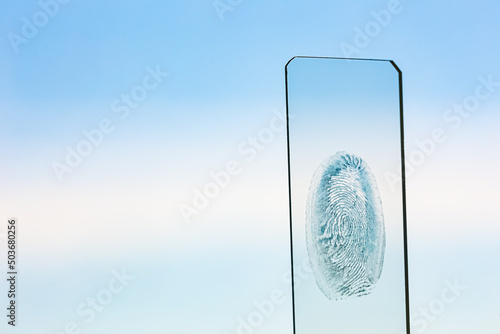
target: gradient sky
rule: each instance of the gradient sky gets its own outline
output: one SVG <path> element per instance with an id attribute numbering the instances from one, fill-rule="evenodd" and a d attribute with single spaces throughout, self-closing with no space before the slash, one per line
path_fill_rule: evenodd
<path id="1" fill-rule="evenodd" d="M 59 5 L 58 12 L 15 52 L 9 40 L 15 34 L 22 36 L 26 20 L 32 22 L 47 1 L 18 2 L 8 0 L 0 1 L 0 180 L 1 220 L 17 216 L 20 226 L 19 333 L 59 333 L 69 321 L 77 321 L 84 333 L 234 333 L 257 309 L 255 305 L 279 289 L 286 297 L 254 332 L 259 333 L 291 333 L 290 287 L 286 279 L 289 268 L 289 246 L 286 147 L 286 132 L 277 130 L 270 141 L 252 157 L 242 152 L 251 147 L 252 138 L 268 127 L 285 107 L 284 66 L 293 55 L 344 56 L 341 45 L 356 45 L 356 32 L 370 26 L 375 14 L 388 8 L 392 1 L 233 1 L 232 9 L 219 16 L 212 0 L 179 1 L 73 1 Z M 430 138 L 437 128 L 446 136 L 408 177 L 408 207 L 411 305 L 415 333 L 498 333 L 500 318 L 497 257 L 500 217 L 497 211 L 500 185 L 499 166 L 500 86 L 492 84 L 490 94 L 465 118 L 448 110 L 471 99 L 484 79 L 500 82 L 500 2 L 407 1 L 400 1 L 397 13 L 352 57 L 392 59 L 403 70 L 406 144 L 408 158 L 420 149 L 416 142 Z M 136 278 L 89 324 L 75 312 L 79 304 L 107 287 L 113 271 L 124 268 Z M 191 205 L 195 192 L 213 181 L 209 173 L 224 170 L 232 160 L 242 169 L 187 225 L 180 212 L 180 204 Z M 80 164 L 60 182 L 52 169 L 53 162 L 64 163 L 69 149 L 75 149 L 85 138 L 83 132 L 98 128 L 106 118 L 115 126 Z M 113 103 L 142 83 L 148 67 L 169 73 L 124 120 L 113 109 Z M 423 315 L 454 279 L 466 287 L 442 312 L 427 319 Z M 0 328 L 6 333 L 17 333 L 2 323 Z"/>

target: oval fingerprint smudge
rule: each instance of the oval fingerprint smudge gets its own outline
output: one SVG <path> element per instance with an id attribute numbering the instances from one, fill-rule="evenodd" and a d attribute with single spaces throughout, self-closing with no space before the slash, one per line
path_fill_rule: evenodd
<path id="1" fill-rule="evenodd" d="M 319 288 L 329 300 L 338 300 L 366 295 L 370 293 L 380 277 L 383 265 L 385 246 L 385 232 L 382 206 L 375 178 L 364 160 L 355 155 L 344 152 L 338 152 L 333 156 L 329 157 L 318 167 L 313 176 L 309 190 L 306 209 L 306 241 L 308 253 L 314 277 Z"/>

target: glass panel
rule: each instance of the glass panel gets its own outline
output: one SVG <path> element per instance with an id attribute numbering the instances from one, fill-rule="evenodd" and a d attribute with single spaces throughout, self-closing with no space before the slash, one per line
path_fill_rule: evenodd
<path id="1" fill-rule="evenodd" d="M 393 177 L 401 181 L 401 176 L 388 171 L 402 170 L 402 140 L 401 73 L 391 61 L 296 57 L 286 65 L 289 155 L 290 199 L 294 313 L 295 334 L 346 333 L 405 333 L 407 324 L 406 238 L 404 200 L 404 186 L 394 187 Z"/>

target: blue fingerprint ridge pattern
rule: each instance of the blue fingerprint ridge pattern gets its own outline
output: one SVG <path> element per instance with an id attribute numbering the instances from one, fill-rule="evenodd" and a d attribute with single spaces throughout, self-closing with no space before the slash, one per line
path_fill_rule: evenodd
<path id="1" fill-rule="evenodd" d="M 324 295 L 331 300 L 340 300 L 370 294 L 380 277 L 383 265 L 386 240 L 382 205 L 376 181 L 366 162 L 358 156 L 344 152 L 339 152 L 323 161 L 314 173 L 309 189 L 306 208 L 306 242 L 309 259 L 317 285 Z"/>

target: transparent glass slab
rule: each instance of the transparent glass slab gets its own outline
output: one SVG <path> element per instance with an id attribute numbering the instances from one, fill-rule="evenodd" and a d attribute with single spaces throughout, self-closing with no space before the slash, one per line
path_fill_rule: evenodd
<path id="1" fill-rule="evenodd" d="M 408 292 L 404 184 L 396 189 L 390 179 L 396 177 L 388 171 L 403 170 L 402 97 L 402 73 L 392 61 L 304 57 L 295 57 L 286 65 L 286 85 L 287 93 L 291 250 L 292 254 L 294 330 L 296 334 L 406 333 L 408 324 Z"/>

